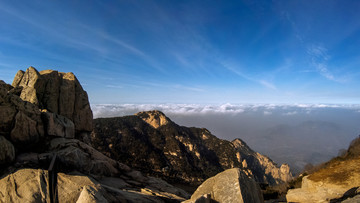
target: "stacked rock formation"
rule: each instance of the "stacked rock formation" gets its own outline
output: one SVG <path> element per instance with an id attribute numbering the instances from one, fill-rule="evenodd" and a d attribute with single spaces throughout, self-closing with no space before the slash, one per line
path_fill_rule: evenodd
<path id="1" fill-rule="evenodd" d="M 46 109 L 48 112 L 60 115 L 71 120 L 74 124 L 75 130 L 77 132 L 81 132 L 83 131 L 88 132 L 92 131 L 92 113 L 88 99 L 88 96 L 73 73 L 63 73 L 51 70 L 47 70 L 39 72 L 34 68 L 30 67 L 25 72 L 21 71 L 17 73 L 13 82 L 12 86 L 16 88 L 21 87 L 22 89 L 19 97 L 23 100 L 34 104 L 41 109 Z"/>

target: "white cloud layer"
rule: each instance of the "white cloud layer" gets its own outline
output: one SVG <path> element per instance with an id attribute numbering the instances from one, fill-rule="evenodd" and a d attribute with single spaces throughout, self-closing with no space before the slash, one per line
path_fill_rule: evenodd
<path id="1" fill-rule="evenodd" d="M 346 104 L 342 105 L 336 104 L 288 104 L 284 105 L 280 104 L 233 104 L 227 103 L 225 104 L 214 104 L 210 105 L 196 104 L 98 104 L 92 105 L 93 115 L 94 113 L 94 118 L 105 117 L 114 117 L 127 115 L 131 115 L 138 112 L 142 111 L 157 110 L 164 112 L 166 114 L 182 114 L 186 115 L 199 114 L 236 114 L 260 112 L 264 115 L 269 115 L 277 113 L 283 115 L 290 116 L 303 113 L 309 114 L 311 112 L 319 109 L 330 108 L 352 109 L 356 112 L 360 111 L 360 105 L 350 105 Z"/>

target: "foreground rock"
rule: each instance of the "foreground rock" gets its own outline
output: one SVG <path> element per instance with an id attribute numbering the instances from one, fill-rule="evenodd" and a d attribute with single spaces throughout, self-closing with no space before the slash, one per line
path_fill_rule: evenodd
<path id="1" fill-rule="evenodd" d="M 316 202 L 327 202 L 333 199 L 338 199 L 345 195 L 349 191 L 360 186 L 360 137 L 352 142 L 345 156 L 335 158 L 332 160 L 326 163 L 318 170 L 307 176 L 303 178 L 301 188 L 289 190 L 286 196 L 288 202 L 307 202 L 311 201 Z"/>
<path id="2" fill-rule="evenodd" d="M 173 122 L 161 112 L 157 111 L 149 111 L 147 112 L 140 112 L 133 116 L 129 116 L 113 118 L 100 118 L 94 120 L 94 129 L 87 141 L 91 145 L 98 150 L 110 157 L 146 173 L 152 175 L 164 178 L 171 182 L 182 182 L 188 184 L 198 185 L 206 179 L 215 175 L 227 169 L 237 167 L 243 167 L 249 169 L 253 174 L 257 182 L 266 183 L 271 185 L 285 182 L 292 178 L 289 168 L 285 164 L 280 168 L 268 158 L 250 149 L 243 141 L 237 140 L 231 142 L 220 139 L 210 133 L 207 129 L 191 128 L 180 126 Z"/>
<path id="3" fill-rule="evenodd" d="M 253 178 L 240 169 L 236 168 L 232 168 L 234 169 L 229 169 L 210 178 L 200 185 L 191 197 L 191 199 L 185 202 L 189 203 L 208 200 L 206 201 L 214 200 L 218 202 L 227 203 L 237 202 L 240 203 L 254 203 L 263 202 L 261 191 L 259 187 Z"/>
<path id="4" fill-rule="evenodd" d="M 153 202 L 180 201 L 185 200 L 184 198 L 168 192 L 160 189 L 170 186 L 164 184 L 157 180 L 152 180 L 152 184 L 144 189 L 133 187 L 128 183 L 123 180 L 114 178 L 109 178 L 102 183 L 84 174 L 76 173 L 69 174 L 59 173 L 58 176 L 58 202 L 76 202 L 80 203 L 95 202 Z M 50 202 L 50 196 L 47 187 L 48 173 L 46 170 L 36 169 L 22 169 L 7 176 L 0 180 L 0 202 Z M 118 184 L 106 184 L 114 182 Z M 122 181 L 124 184 L 120 185 Z M 180 194 L 182 192 L 177 190 Z"/>
<path id="5" fill-rule="evenodd" d="M 26 72 L 20 70 L 16 75 L 12 84 L 13 87 L 21 87 L 22 89 L 20 94 L 20 98 L 25 101 L 27 101 L 36 105 L 41 109 L 46 109 L 51 112 L 58 114 L 70 119 L 75 125 L 75 130 L 79 132 L 84 131 L 92 131 L 92 113 L 88 99 L 87 93 L 83 89 L 81 85 L 73 73 L 64 73 L 51 70 L 47 70 L 38 72 L 35 68 L 31 67 L 26 70 Z"/>

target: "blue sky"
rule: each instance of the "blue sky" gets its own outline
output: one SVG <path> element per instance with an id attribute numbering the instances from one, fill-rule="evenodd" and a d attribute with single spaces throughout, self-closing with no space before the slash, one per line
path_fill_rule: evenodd
<path id="1" fill-rule="evenodd" d="M 8 1 L 2 0 L 0 4 L 0 78 L 10 84 L 17 70 L 33 66 L 39 70 L 54 69 L 64 72 L 74 72 L 88 93 L 92 103 L 285 103 L 360 103 L 360 93 L 360 1 L 336 1 L 332 0 L 320 1 L 254 1 L 250 0 L 240 1 L 100 1 Z"/>

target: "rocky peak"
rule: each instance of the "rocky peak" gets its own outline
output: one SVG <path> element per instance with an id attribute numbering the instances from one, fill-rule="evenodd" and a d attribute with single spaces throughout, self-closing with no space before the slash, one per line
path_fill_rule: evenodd
<path id="1" fill-rule="evenodd" d="M 250 149 L 250 148 L 244 141 L 239 138 L 237 138 L 233 140 L 232 143 L 237 150 L 244 152 L 250 153 L 254 153 L 254 151 Z"/>
<path id="2" fill-rule="evenodd" d="M 25 101 L 27 101 L 36 105 L 41 109 L 47 109 L 49 112 L 58 114 L 70 119 L 75 125 L 75 131 L 80 132 L 85 131 L 90 132 L 92 129 L 92 113 L 88 99 L 88 95 L 83 89 L 81 85 L 73 73 L 64 73 L 52 70 L 46 70 L 39 72 L 33 67 L 29 67 L 25 72 L 20 70 L 17 73 L 12 84 L 13 87 L 21 87 L 22 89 L 20 94 L 20 98 Z"/>
<path id="3" fill-rule="evenodd" d="M 166 125 L 172 121 L 167 117 L 166 118 L 165 114 L 160 111 L 156 110 L 152 110 L 154 111 L 146 111 L 140 112 L 134 115 L 141 117 L 140 118 L 143 120 L 153 127 L 157 129 L 158 128 L 162 126 Z"/>

